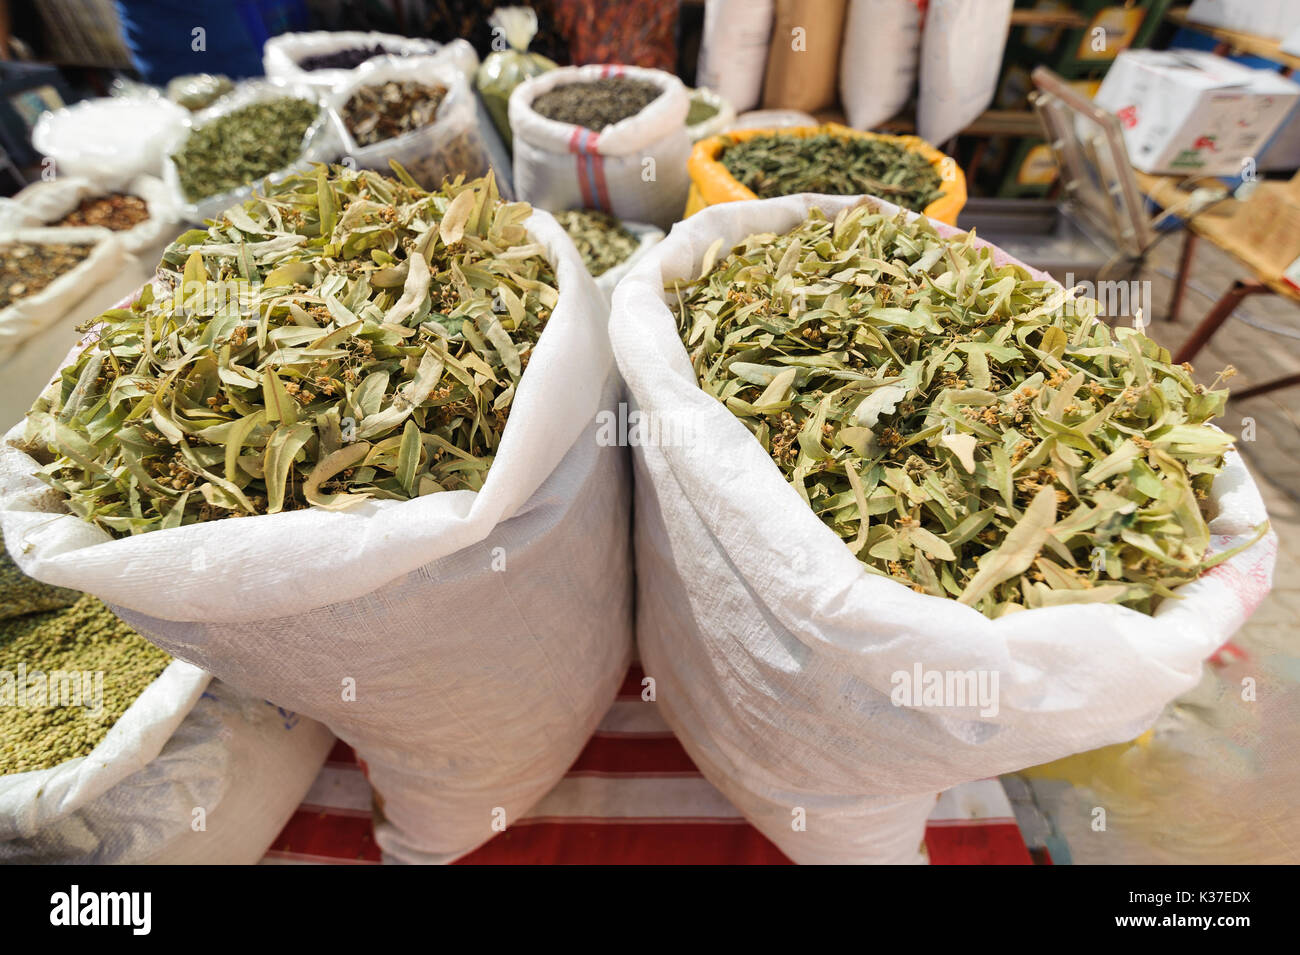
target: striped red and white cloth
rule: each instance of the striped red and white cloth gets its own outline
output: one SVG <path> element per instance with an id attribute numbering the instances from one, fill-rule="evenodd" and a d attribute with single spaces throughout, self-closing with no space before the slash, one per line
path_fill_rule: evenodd
<path id="1" fill-rule="evenodd" d="M 739 814 L 729 801 L 702 776 L 663 721 L 655 705 L 641 701 L 642 669 L 632 666 L 616 700 L 583 751 L 560 783 L 525 817 L 456 864 L 791 864 L 787 857 Z M 372 833 L 370 789 L 350 748 L 339 741 L 305 800 L 267 852 L 264 863 L 378 864 L 381 856 Z M 962 785 L 941 795 L 929 820 L 925 839 L 931 864 L 1031 864 L 1049 859 L 1039 850 L 1031 857 L 1000 781 L 991 778 Z"/>

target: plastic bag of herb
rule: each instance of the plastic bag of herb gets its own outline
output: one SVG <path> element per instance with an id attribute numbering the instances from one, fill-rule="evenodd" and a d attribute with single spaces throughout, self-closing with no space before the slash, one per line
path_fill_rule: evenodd
<path id="1" fill-rule="evenodd" d="M 31 184 L 9 199 L 0 200 L 0 233 L 12 228 L 83 226 L 101 226 L 115 232 L 127 252 L 142 258 L 156 259 L 177 231 L 181 215 L 171 191 L 158 177 L 141 175 L 119 189 L 110 189 L 95 181 L 77 177 L 63 177 Z"/>
<path id="2" fill-rule="evenodd" d="M 0 235 L 0 363 L 8 358 L 26 342 L 46 329 L 65 324 L 80 304 L 112 280 L 128 260 L 120 238 L 104 228 L 78 227 L 74 228 L 23 228 Z"/>
<path id="3" fill-rule="evenodd" d="M 522 7 L 500 7 L 491 14 L 489 21 L 495 34 L 505 40 L 506 48 L 487 54 L 476 72 L 475 85 L 506 148 L 511 149 L 513 145 L 512 131 L 508 113 L 509 99 L 515 88 L 525 80 L 557 68 L 557 63 L 540 54 L 528 52 L 528 48 L 538 30 L 538 16 L 532 8 Z"/>
<path id="4" fill-rule="evenodd" d="M 363 65 L 370 57 L 348 66 L 342 65 L 364 54 L 410 56 L 435 54 L 444 48 L 440 43 L 426 38 L 402 36 L 371 31 L 311 31 L 281 34 L 268 39 L 263 47 L 263 66 L 266 77 L 313 86 L 323 95 L 352 79 L 356 69 Z M 463 53 L 473 58 L 472 71 L 479 59 L 467 42 Z M 328 57 L 334 58 L 339 65 L 316 66 Z"/>
<path id="5" fill-rule="evenodd" d="M 233 203 L 244 200 L 265 178 L 276 179 L 307 168 L 311 162 L 336 158 L 339 148 L 315 89 L 305 84 L 274 80 L 255 80 L 242 83 L 236 91 L 194 116 L 168 145 L 163 177 L 184 217 L 194 223 L 208 220 Z"/>
<path id="6" fill-rule="evenodd" d="M 629 66 L 594 65 L 557 69 L 521 83 L 510 97 L 509 114 L 514 137 L 514 179 L 519 197 L 548 209 L 595 208 L 628 221 L 645 222 L 667 230 L 680 216 L 686 200 L 688 185 L 686 162 L 691 150 L 685 124 L 689 103 L 688 91 L 676 76 L 660 71 Z M 637 112 L 598 130 L 549 118 L 533 109 L 533 102 L 562 87 L 571 89 L 554 113 L 578 119 L 585 104 L 588 122 L 599 123 L 637 106 Z M 602 84 L 603 95 L 595 102 L 584 90 L 592 84 Z M 647 103 L 644 87 L 648 84 L 662 91 Z"/>
<path id="7" fill-rule="evenodd" d="M 1127 329 L 1110 334 L 1045 275 L 1029 272 L 984 243 L 882 203 L 798 196 L 718 205 L 678 225 L 616 289 L 611 314 L 612 345 L 640 419 L 635 441 L 639 651 L 671 726 L 703 773 L 796 862 L 914 861 L 933 795 L 960 781 L 987 777 L 1133 737 L 1149 726 L 1165 704 L 1197 683 L 1203 660 L 1230 637 L 1268 591 L 1276 547 L 1257 488 L 1227 439 L 1198 423 L 1221 411 L 1224 392 L 1190 385 L 1187 372 Z M 1142 603 L 1173 587 L 1150 614 L 1114 601 Z M 806 831 L 790 831 L 794 808 L 806 810 Z"/>
<path id="8" fill-rule="evenodd" d="M 549 214 L 496 200 L 491 180 L 452 185 L 434 194 L 369 172 L 322 168 L 269 185 L 266 196 L 232 208 L 212 227 L 183 234 L 164 258 L 160 281 L 134 309 L 105 315 L 101 342 L 69 368 L 32 418 L 33 432 L 12 431 L 0 453 L 0 527 L 29 546 L 13 556 L 25 571 L 46 582 L 72 581 L 107 600 L 151 641 L 245 691 L 323 721 L 365 759 L 384 815 L 376 836 L 387 853 L 406 860 L 452 859 L 493 836 L 493 809 L 517 819 L 562 776 L 610 705 L 632 651 L 627 456 L 597 425 L 616 414 L 620 387 L 608 344 L 605 305 L 567 237 Z M 79 454 L 96 444 L 82 477 L 47 459 L 53 446 Z M 121 496 L 104 477 L 120 466 L 128 492 Z M 227 296 L 244 279 L 254 283 L 245 298 Z M 52 496 L 40 473 L 65 489 Z"/>
<path id="9" fill-rule="evenodd" d="M 437 189 L 445 178 L 482 176 L 488 169 L 488 155 L 478 128 L 472 92 L 462 73 L 449 63 L 431 63 L 424 57 L 383 57 L 370 61 L 356 71 L 354 78 L 331 93 L 326 101 L 336 134 L 343 145 L 343 152 L 359 167 L 389 173 L 391 161 L 399 163 L 421 186 Z M 357 142 L 357 135 L 377 141 Z"/>

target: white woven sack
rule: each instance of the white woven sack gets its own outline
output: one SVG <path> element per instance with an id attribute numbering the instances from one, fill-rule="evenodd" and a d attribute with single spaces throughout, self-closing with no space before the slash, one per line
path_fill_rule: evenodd
<path id="1" fill-rule="evenodd" d="M 639 649 L 646 675 L 654 679 L 661 711 L 697 765 L 785 853 L 798 862 L 913 862 L 933 794 L 964 781 L 988 777 L 1134 737 L 1150 725 L 1166 703 L 1198 682 L 1203 661 L 1240 626 L 1269 589 L 1276 548 L 1273 534 L 1178 591 L 1182 599 L 1165 601 L 1152 617 L 1115 605 L 1075 605 L 1028 610 L 993 620 L 955 601 L 924 595 L 864 570 L 842 541 L 807 506 L 749 431 L 727 408 L 699 388 L 662 289 L 665 281 L 695 277 L 713 240 L 722 238 L 724 251 L 753 233 L 789 231 L 816 205 L 831 217 L 858 199 L 805 195 L 713 206 L 681 223 L 616 287 L 611 314 L 611 340 L 633 406 L 659 440 L 633 442 Z M 926 670 L 999 673 L 998 713 L 981 718 L 979 709 L 892 705 L 893 673 Z M 1246 539 L 1266 515 L 1258 490 L 1235 452 L 1213 487 L 1213 547 L 1220 551 Z"/>
<path id="2" fill-rule="evenodd" d="M 625 449 L 597 443 L 597 411 L 614 408 L 620 390 L 608 343 L 604 303 L 567 237 L 550 215 L 539 211 L 526 224 L 556 266 L 560 297 L 520 383 L 500 447 L 482 490 L 441 492 L 405 502 L 368 501 L 343 511 L 312 509 L 185 526 L 116 540 L 70 514 L 52 514 L 53 497 L 32 475 L 36 462 L 11 445 L 0 447 L 0 524 L 22 570 L 46 582 L 68 581 L 109 601 L 133 627 L 174 655 L 194 662 L 233 686 L 325 723 L 364 759 L 383 816 L 376 838 L 390 858 L 401 861 L 449 861 L 471 850 L 517 819 L 561 778 L 614 698 L 631 654 L 630 486 Z"/>
<path id="3" fill-rule="evenodd" d="M 232 92 L 221 97 L 208 107 L 192 115 L 167 145 L 165 152 L 163 179 L 172 195 L 176 207 L 185 220 L 196 223 L 215 218 L 226 209 L 244 201 L 267 179 L 277 182 L 294 173 L 309 169 L 312 162 L 328 161 L 338 157 L 339 145 L 323 105 L 316 120 L 304 134 L 301 152 L 298 159 L 283 169 L 276 170 L 257 180 L 224 192 L 194 200 L 188 199 L 182 188 L 176 166 L 171 157 L 182 148 L 192 129 L 201 127 L 229 113 L 252 104 L 287 97 L 296 97 L 320 103 L 319 91 L 309 85 L 281 80 L 251 80 L 240 83 Z"/>
<path id="4" fill-rule="evenodd" d="M 26 341 L 46 329 L 65 325 L 81 304 L 114 278 L 130 260 L 119 237 L 107 229 L 96 227 L 73 228 L 24 228 L 0 234 L 0 247 L 7 241 L 33 243 L 93 243 L 94 247 L 86 258 L 38 292 L 19 299 L 0 311 L 0 364 Z"/>
<path id="5" fill-rule="evenodd" d="M 407 37 L 376 32 L 354 31 L 313 31 L 281 34 L 267 40 L 263 49 L 263 65 L 266 78 L 302 83 L 315 87 L 322 95 L 351 80 L 356 69 L 329 68 L 305 71 L 297 64 L 306 57 L 334 53 L 342 50 L 380 45 L 398 56 L 437 54 L 450 60 L 471 79 L 478 64 L 477 54 L 470 42 L 460 39 L 444 45 L 430 39 Z"/>
<path id="6" fill-rule="evenodd" d="M 132 228 L 115 233 L 128 253 L 146 259 L 159 259 L 164 248 L 175 236 L 181 218 L 172 191 L 157 176 L 139 175 L 119 190 L 105 187 L 100 183 L 83 177 L 61 177 L 31 184 L 9 199 L 0 199 L 0 234 L 18 228 L 42 227 L 56 222 L 75 210 L 82 200 L 118 191 L 141 198 L 148 207 L 149 217 Z"/>
<path id="7" fill-rule="evenodd" d="M 593 208 L 608 212 L 623 220 L 650 223 L 667 230 L 682 215 L 690 182 L 685 166 L 691 149 L 685 123 L 690 96 L 681 81 L 666 72 L 629 66 L 592 65 L 554 69 L 519 84 L 510 96 L 508 112 L 514 139 L 514 185 L 519 198 L 546 209 Z M 549 119 L 535 112 L 531 105 L 538 96 L 558 86 L 614 76 L 623 76 L 656 84 L 665 92 L 635 115 L 597 131 Z"/>
<path id="8" fill-rule="evenodd" d="M 336 136 L 341 143 L 344 155 L 350 157 L 358 168 L 373 169 L 392 176 L 389 160 L 399 162 L 424 188 L 437 189 L 444 178 L 464 174 L 466 178 L 476 178 L 487 173 L 488 155 L 478 125 L 473 92 L 463 74 L 453 63 L 426 56 L 387 56 L 370 60 L 355 71 L 351 79 L 326 96 L 325 102 Z M 366 146 L 359 146 L 352 137 L 343 115 L 344 107 L 357 90 L 389 81 L 411 81 L 445 86 L 447 92 L 432 123 L 401 135 Z M 463 138 L 470 163 L 467 168 L 449 168 L 433 158 L 447 143 Z"/>
<path id="9" fill-rule="evenodd" d="M 197 674 L 198 700 L 188 681 L 170 687 L 171 707 L 151 707 L 153 724 L 133 707 L 122 718 L 138 737 L 156 729 L 165 742 L 151 759 L 144 753 L 106 753 L 104 766 L 94 766 L 99 750 L 84 759 L 94 772 L 81 771 L 84 784 L 114 782 L 99 795 L 88 799 L 89 784 L 71 798 L 51 795 L 57 812 L 33 833 L 0 841 L 0 862 L 7 864 L 253 864 L 259 861 L 312 786 L 335 738 L 323 725 L 260 700 L 250 699 L 182 662 L 171 667 Z M 23 801 L 9 822 L 46 808 L 36 799 Z M 183 717 L 168 736 L 161 735 L 179 714 Z M 43 772 L 58 775 L 63 766 Z"/>
<path id="10" fill-rule="evenodd" d="M 849 0 L 844 27 L 839 69 L 840 96 L 849 126 L 863 130 L 871 129 L 898 115 L 915 89 L 921 39 L 922 5 L 918 0 Z"/>

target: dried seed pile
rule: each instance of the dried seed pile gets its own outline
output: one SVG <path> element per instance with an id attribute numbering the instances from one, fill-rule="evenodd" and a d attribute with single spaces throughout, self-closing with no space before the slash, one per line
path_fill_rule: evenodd
<path id="1" fill-rule="evenodd" d="M 304 136 L 320 114 L 320 105 L 304 99 L 285 97 L 249 104 L 192 130 L 178 153 L 173 155 L 183 192 L 189 201 L 196 201 L 247 185 L 294 163 L 302 153 Z"/>
<path id="2" fill-rule="evenodd" d="M 708 254 L 702 279 L 675 287 L 680 331 L 702 388 L 727 406 L 754 434 L 804 500 L 847 544 L 867 569 L 925 594 L 954 598 L 993 617 L 1015 610 L 1079 602 L 1117 603 L 1147 612 L 1174 589 L 1234 553 L 1208 556 L 1207 497 L 1233 439 L 1209 423 L 1223 411 L 1228 391 L 1194 383 L 1189 366 L 1173 364 L 1167 351 L 1131 328 L 1112 329 L 1094 319 L 1096 302 L 1071 299 L 1058 285 L 1036 280 L 1019 266 L 995 266 L 990 248 L 977 248 L 971 235 L 945 240 L 923 219 L 881 215 L 868 201 L 827 220 L 819 211 L 788 233 L 752 235 L 714 265 L 721 243 Z"/>
<path id="3" fill-rule="evenodd" d="M 0 621 L 29 614 L 63 608 L 71 605 L 81 596 L 80 592 L 42 583 L 24 574 L 13 562 L 4 546 L 3 538 L 0 538 Z"/>
<path id="4" fill-rule="evenodd" d="M 329 53 L 310 55 L 298 61 L 298 66 L 305 71 L 313 71 L 323 69 L 352 69 L 375 57 L 386 55 L 392 52 L 381 44 L 347 48 Z"/>
<path id="5" fill-rule="evenodd" d="M 616 217 L 598 210 L 583 210 L 579 209 L 555 213 L 555 218 L 570 236 L 592 276 L 598 276 L 624 261 L 637 249 L 639 242 L 636 236 L 626 229 Z"/>
<path id="6" fill-rule="evenodd" d="M 887 140 L 822 134 L 806 137 L 778 133 L 757 136 L 726 146 L 718 160 L 734 178 L 761 198 L 803 193 L 876 196 L 913 211 L 921 211 L 942 194 L 942 179 L 925 156 Z"/>
<path id="7" fill-rule="evenodd" d="M 292 175 L 247 203 L 229 208 L 214 225 L 182 234 L 166 251 L 158 275 L 171 292 L 157 297 L 150 286 L 130 309 L 104 313 L 102 335 L 62 372 L 29 413 L 24 448 L 45 463 L 38 475 L 63 493 L 70 511 L 118 536 L 204 521 L 314 506 L 336 509 L 367 498 L 403 500 L 444 490 L 481 488 L 506 425 L 515 390 L 559 295 L 544 247 L 527 236 L 528 204 L 500 202 L 493 178 L 449 183 L 434 193 L 369 172 L 318 166 L 316 175 Z"/>
<path id="8" fill-rule="evenodd" d="M 170 657 L 130 629 L 101 600 L 84 594 L 68 608 L 0 620 L 0 759 L 0 775 L 52 768 L 68 760 L 89 754 L 140 694 L 169 665 Z"/>
<path id="9" fill-rule="evenodd" d="M 147 220 L 149 216 L 147 203 L 138 196 L 119 193 L 112 193 L 104 196 L 83 198 L 75 209 L 52 225 L 62 227 L 99 226 L 115 231 L 126 231 Z"/>
<path id="10" fill-rule="evenodd" d="M 0 246 L 0 309 L 39 292 L 65 273 L 73 269 L 91 253 L 94 245 L 86 244 L 9 242 Z"/>

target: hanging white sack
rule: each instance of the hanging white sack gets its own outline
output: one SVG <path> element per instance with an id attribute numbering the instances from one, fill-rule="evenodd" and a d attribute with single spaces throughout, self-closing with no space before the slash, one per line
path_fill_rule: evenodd
<path id="1" fill-rule="evenodd" d="M 113 744 L 107 738 L 90 755 L 48 770 L 0 777 L 0 862 L 7 864 L 254 864 L 260 860 L 311 787 L 335 739 L 325 726 L 260 700 L 247 698 L 179 660 L 171 665 L 109 732 L 120 734 Z"/>
<path id="2" fill-rule="evenodd" d="M 453 490 L 404 501 L 367 501 L 345 510 L 310 509 L 197 524 L 117 539 L 65 512 L 33 473 L 37 463 L 12 444 L 21 431 L 11 431 L 0 451 L 0 525 L 23 571 L 44 581 L 68 580 L 104 599 L 145 637 L 250 695 L 267 698 L 324 723 L 364 759 L 382 816 L 376 838 L 390 859 L 411 862 L 451 861 L 497 834 L 500 822 L 511 824 L 562 778 L 616 695 L 631 655 L 630 486 L 625 448 L 600 439 L 599 423 L 616 413 L 621 388 L 608 343 L 605 304 L 565 233 L 548 213 L 537 211 L 525 225 L 556 267 L 560 297 L 521 380 L 500 446 L 481 492 Z"/>
<path id="3" fill-rule="evenodd" d="M 389 160 L 397 162 L 426 189 L 438 189 L 444 178 L 463 174 L 468 180 L 486 174 L 489 163 L 485 145 L 479 130 L 472 92 L 463 73 L 449 62 L 438 62 L 433 58 L 412 56 L 374 58 L 356 70 L 352 79 L 327 96 L 325 101 L 335 133 L 341 143 L 344 155 L 352 159 L 357 168 L 372 169 L 392 176 Z M 360 89 L 389 81 L 403 81 L 442 85 L 447 90 L 432 123 L 399 136 L 364 146 L 357 144 L 347 126 L 343 111 L 348 101 Z"/>
<path id="4" fill-rule="evenodd" d="M 995 94 L 1002 56 L 1008 34 L 1013 0 L 929 0 L 922 35 L 917 116 L 917 130 L 920 137 L 938 146 L 956 135 L 989 107 Z"/>
<path id="5" fill-rule="evenodd" d="M 761 98 L 775 13 L 775 0 L 707 0 L 696 75 L 696 84 L 714 90 L 728 102 L 737 113 L 758 107 Z"/>
<path id="6" fill-rule="evenodd" d="M 923 13 L 918 0 L 850 0 L 845 22 L 840 63 L 839 87 L 841 100 L 849 125 L 860 130 L 871 129 L 897 115 L 906 104 L 914 89 L 920 52 Z"/>
<path id="7" fill-rule="evenodd" d="M 191 117 L 166 146 L 163 178 L 183 219 L 196 223 L 214 218 L 226 209 L 247 199 L 264 180 L 278 181 L 292 174 L 309 168 L 312 162 L 329 161 L 337 157 L 340 146 L 329 123 L 327 112 L 322 104 L 317 118 L 304 134 L 300 153 L 297 159 L 287 167 L 273 171 L 253 182 L 213 195 L 190 199 L 183 190 L 176 165 L 171 157 L 182 149 L 191 131 L 248 105 L 289 97 L 296 97 L 320 104 L 318 91 L 307 85 L 279 80 L 255 80 L 242 83 L 233 91 Z"/>
<path id="8" fill-rule="evenodd" d="M 25 341 L 47 328 L 76 325 L 80 306 L 114 278 L 129 260 L 119 237 L 107 229 L 96 227 L 64 228 L 22 228 L 0 234 L 0 254 L 4 254 L 7 243 L 54 244 L 94 244 L 88 256 L 37 293 L 20 298 L 0 311 L 0 362 L 4 362 Z"/>
<path id="9" fill-rule="evenodd" d="M 478 64 L 478 57 L 471 44 L 460 39 L 444 45 L 428 38 L 414 38 L 376 32 L 354 31 L 313 31 L 281 34 L 267 40 L 263 49 L 263 64 L 266 77 L 305 84 L 316 88 L 322 95 L 351 80 L 356 68 L 327 68 L 306 71 L 298 64 L 307 57 L 332 54 L 343 50 L 381 46 L 391 55 L 399 56 L 439 54 L 452 62 L 471 79 Z"/>
<path id="10" fill-rule="evenodd" d="M 159 258 L 163 250 L 179 230 L 180 214 L 171 190 L 156 176 L 142 175 L 136 177 L 120 189 L 106 188 L 94 180 L 80 177 L 64 177 L 33 183 L 8 199 L 0 199 L 0 233 L 19 228 L 51 226 L 76 209 L 82 200 L 116 192 L 138 197 L 144 201 L 148 210 L 148 218 L 131 228 L 115 232 L 128 254 L 147 260 Z"/>
<path id="11" fill-rule="evenodd" d="M 685 86 L 676 77 L 662 71 L 628 66 L 593 65 L 555 69 L 523 82 L 511 94 L 508 110 L 514 137 L 514 174 L 517 197 L 546 209 L 592 208 L 608 212 L 623 220 L 650 223 L 666 230 L 681 216 L 690 183 L 685 165 L 691 148 L 685 125 L 689 96 Z M 639 113 L 597 131 L 545 118 L 532 109 L 533 100 L 556 86 L 618 76 L 655 83 L 663 92 Z"/>
<path id="12" fill-rule="evenodd" d="M 1150 726 L 1166 703 L 1198 682 L 1203 661 L 1242 624 L 1269 589 L 1277 545 L 1272 534 L 1182 588 L 1151 617 L 1117 605 L 1074 605 L 1021 611 L 993 621 L 954 600 L 922 595 L 865 570 L 841 539 L 812 512 L 747 428 L 722 404 L 699 388 L 663 284 L 697 276 L 715 239 L 727 250 L 753 233 L 789 231 L 817 206 L 831 219 L 857 197 L 791 197 L 713 206 L 681 223 L 615 289 L 610 337 L 634 409 L 653 437 L 633 444 L 638 649 L 662 713 L 700 770 L 794 861 L 807 863 L 913 862 L 935 794 L 952 786 L 1135 737 Z M 997 714 L 981 716 L 978 709 L 893 706 L 894 674 L 920 665 L 929 671 L 1000 673 Z M 1218 512 L 1210 524 L 1216 552 L 1248 541 L 1267 513 L 1240 456 L 1232 452 L 1210 493 Z M 934 222 L 943 236 L 958 231 Z"/>

